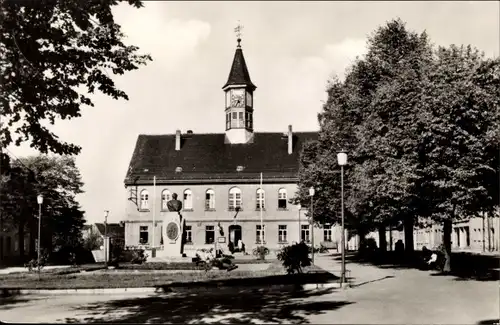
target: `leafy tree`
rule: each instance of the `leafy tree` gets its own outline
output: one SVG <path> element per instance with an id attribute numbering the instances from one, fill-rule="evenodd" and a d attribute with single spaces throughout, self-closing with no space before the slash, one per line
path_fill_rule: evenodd
<path id="1" fill-rule="evenodd" d="M 24 158 L 13 162 L 8 175 L 4 177 L 1 186 L 2 203 L 0 207 L 4 222 L 17 226 L 19 233 L 20 256 L 24 257 L 24 246 L 23 241 L 25 229 L 30 229 L 32 254 L 34 254 L 34 240 L 38 235 L 38 205 L 36 196 L 41 193 L 44 199 L 42 206 L 42 247 L 57 251 L 63 250 L 70 251 L 82 245 L 81 232 L 84 222 L 83 213 L 75 199 L 76 195 L 82 193 L 82 183 L 80 174 L 75 164 L 74 158 L 70 156 L 54 157 L 42 155 Z"/>
<path id="2" fill-rule="evenodd" d="M 425 176 L 423 184 L 425 198 L 428 203 L 429 213 L 433 219 L 443 223 L 443 236 L 446 259 L 444 271 L 451 271 L 451 234 L 453 221 L 479 214 L 479 212 L 492 212 L 499 204 L 498 180 L 499 174 L 499 136 L 498 132 L 500 99 L 500 59 L 484 59 L 484 55 L 470 46 L 452 46 L 448 48 L 439 48 L 429 76 L 422 101 L 426 111 L 426 123 L 427 127 L 422 150 L 422 155 L 425 162 L 423 170 Z"/>
<path id="3" fill-rule="evenodd" d="M 365 186 L 370 193 L 372 214 L 379 226 L 380 242 L 385 244 L 385 230 L 387 225 L 394 224 L 403 218 L 405 225 L 405 248 L 409 251 L 413 251 L 413 228 L 415 216 L 419 215 L 420 199 L 415 193 L 419 187 L 418 158 L 416 152 L 422 127 L 420 115 L 419 102 L 422 91 L 422 83 L 432 59 L 432 48 L 425 32 L 420 34 L 407 30 L 404 23 L 398 19 L 390 22 L 385 26 L 379 28 L 369 40 L 369 50 L 365 60 L 372 87 L 366 112 L 358 128 L 357 136 L 359 140 L 358 153 L 363 159 L 353 167 L 356 172 L 353 176 L 357 183 L 363 184 L 363 179 L 370 178 L 371 187 Z"/>
<path id="4" fill-rule="evenodd" d="M 375 227 L 380 227 L 382 244 L 385 238 L 385 229 L 388 223 L 396 223 L 402 215 L 413 216 L 408 210 L 408 202 L 412 201 L 411 190 L 415 185 L 415 154 L 411 152 L 416 146 L 415 142 L 408 141 L 416 138 L 413 122 L 415 116 L 405 116 L 409 112 L 413 112 L 420 92 L 418 83 L 424 72 L 422 71 L 431 57 L 430 45 L 425 32 L 420 35 L 407 31 L 403 22 L 398 19 L 389 22 L 375 31 L 368 41 L 368 53 L 364 59 L 358 59 L 347 72 L 345 81 L 333 80 L 328 87 L 328 100 L 319 116 L 320 129 L 318 144 L 304 148 L 299 175 L 299 190 L 297 199 L 304 202 L 307 198 L 307 188 L 313 185 L 318 186 L 315 211 L 315 220 L 324 220 L 337 221 L 340 210 L 340 178 L 338 172 L 336 153 L 342 149 L 348 150 L 349 164 L 345 169 L 345 190 L 347 223 L 358 231 L 361 237 Z M 409 233 L 412 241 L 413 225 L 410 221 Z M 401 158 L 407 153 L 411 153 L 403 164 Z"/>
<path id="5" fill-rule="evenodd" d="M 307 202 L 307 188 L 314 185 L 317 189 L 315 212 L 315 220 L 338 220 L 339 202 L 339 176 L 331 170 L 337 170 L 335 152 L 342 148 L 348 149 L 350 163 L 346 171 L 346 204 L 349 225 L 361 230 L 360 235 L 378 226 L 383 246 L 386 226 L 404 221 L 406 249 L 413 250 L 413 231 L 415 222 L 421 223 L 431 219 L 444 223 L 444 239 L 447 255 L 446 271 L 450 271 L 451 228 L 453 221 L 483 212 L 492 213 L 499 204 L 498 178 L 499 170 L 499 126 L 500 70 L 499 59 L 487 60 L 475 48 L 451 46 L 434 51 L 425 32 L 420 34 L 407 31 L 402 20 L 393 20 L 377 30 L 369 39 L 368 53 L 363 60 L 357 60 L 350 68 L 343 83 L 335 80 L 328 89 L 329 98 L 319 117 L 320 129 L 318 142 L 304 146 L 299 174 L 299 190 L 295 200 Z"/>
<path id="6" fill-rule="evenodd" d="M 119 25 L 113 20 L 112 7 L 123 1 L 117 0 L 84 1 L 76 0 L 31 0 L 27 1 L 3 0 L 1 4 L 0 18 L 2 24 L 0 48 L 2 81 L 0 91 L 3 95 L 0 99 L 2 122 L 0 126 L 0 146 L 6 147 L 12 143 L 30 142 L 31 146 L 43 153 L 52 152 L 60 154 L 78 154 L 81 148 L 76 145 L 64 142 L 48 129 L 45 122 L 54 124 L 56 119 L 68 119 L 79 117 L 83 106 L 94 106 L 91 98 L 82 93 L 82 89 L 92 93 L 97 89 L 101 92 L 116 99 L 128 99 L 127 94 L 115 86 L 110 74 L 120 74 L 137 69 L 152 58 L 148 55 L 140 55 L 136 46 L 127 45 L 123 42 L 124 36 Z M 143 5 L 140 0 L 127 0 L 129 4 L 139 8 Z"/>
<path id="7" fill-rule="evenodd" d="M 96 250 L 100 248 L 103 244 L 103 240 L 100 234 L 96 232 L 90 232 L 90 233 L 84 240 L 83 248 L 88 251 Z"/>

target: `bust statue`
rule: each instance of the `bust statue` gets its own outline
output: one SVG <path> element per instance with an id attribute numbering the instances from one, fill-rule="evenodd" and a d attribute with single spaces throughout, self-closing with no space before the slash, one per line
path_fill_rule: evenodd
<path id="1" fill-rule="evenodd" d="M 176 193 L 174 193 L 172 194 L 172 198 L 171 200 L 167 202 L 167 207 L 170 212 L 177 212 L 181 211 L 182 207 L 182 202 L 176 199 L 178 197 Z"/>

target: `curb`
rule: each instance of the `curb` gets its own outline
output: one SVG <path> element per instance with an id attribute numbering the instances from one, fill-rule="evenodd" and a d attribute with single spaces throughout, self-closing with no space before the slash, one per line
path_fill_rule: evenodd
<path id="1" fill-rule="evenodd" d="M 0 288 L 1 293 L 0 297 L 5 297 L 25 295 L 53 295 L 76 294 L 88 294 L 92 295 L 101 294 L 137 293 L 162 293 L 166 292 L 179 291 L 178 289 L 183 287 L 166 285 L 162 287 L 150 287 L 128 288 L 106 288 L 84 289 L 18 289 Z M 322 289 L 341 288 L 339 283 L 318 283 L 314 284 L 306 284 L 298 285 L 297 289 L 306 291 Z M 198 291 L 212 289 L 212 288 L 204 286 L 193 288 L 185 288 L 185 291 Z M 218 286 L 217 289 L 226 288 L 230 288 L 233 286 Z"/>
<path id="2" fill-rule="evenodd" d="M 156 292 L 160 290 L 160 288 L 150 287 L 144 287 L 140 288 L 107 288 L 85 289 L 12 289 L 4 288 L 0 289 L 2 294 L 0 295 L 3 297 L 22 295 L 45 294 L 45 295 L 60 294 L 103 294 L 126 293 L 152 293 Z"/>

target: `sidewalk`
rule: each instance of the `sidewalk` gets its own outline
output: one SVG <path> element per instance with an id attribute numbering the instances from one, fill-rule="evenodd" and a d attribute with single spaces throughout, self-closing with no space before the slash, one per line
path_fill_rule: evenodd
<path id="1" fill-rule="evenodd" d="M 6 267 L 8 268 L 0 269 L 0 275 L 6 274 L 17 273 L 23 273 L 28 272 L 28 269 L 25 267 Z M 42 272 L 45 270 L 58 269 L 62 269 L 71 267 L 68 265 L 56 265 L 54 266 L 46 266 L 42 268 Z"/>
<path id="2" fill-rule="evenodd" d="M 347 281 L 351 286 L 355 286 L 389 277 L 395 276 L 396 271 L 393 269 L 386 269 L 376 268 L 372 266 L 346 262 L 346 273 Z M 341 267 L 340 254 L 336 253 L 328 253 L 324 254 L 319 254 L 315 255 L 315 265 L 332 274 L 338 277 L 341 275 Z M 335 259 L 339 258 L 339 260 Z"/>

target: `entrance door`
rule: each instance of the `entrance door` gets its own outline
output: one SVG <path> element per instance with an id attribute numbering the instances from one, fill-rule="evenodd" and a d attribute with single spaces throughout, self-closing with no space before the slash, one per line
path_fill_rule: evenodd
<path id="1" fill-rule="evenodd" d="M 238 247 L 238 241 L 242 239 L 242 235 L 241 226 L 237 225 L 232 225 L 230 226 L 229 227 L 229 241 L 232 242 L 235 248 Z"/>

